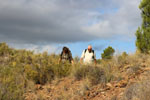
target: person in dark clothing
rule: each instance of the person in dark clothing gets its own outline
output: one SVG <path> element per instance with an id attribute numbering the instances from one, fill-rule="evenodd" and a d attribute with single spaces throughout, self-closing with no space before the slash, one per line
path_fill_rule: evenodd
<path id="1" fill-rule="evenodd" d="M 62 62 L 63 63 L 68 62 L 73 64 L 73 60 L 71 50 L 70 52 L 69 48 L 65 47 L 64 46 L 60 55 L 59 63 Z"/>

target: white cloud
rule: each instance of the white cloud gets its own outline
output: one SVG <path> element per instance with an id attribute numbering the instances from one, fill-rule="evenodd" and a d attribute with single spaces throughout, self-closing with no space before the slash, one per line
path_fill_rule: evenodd
<path id="1" fill-rule="evenodd" d="M 140 0 L 131 0 L 133 1 L 127 0 L 123 0 L 120 2 L 119 2 L 120 0 L 114 0 L 114 2 L 118 3 L 118 8 L 115 9 L 116 11 L 112 13 L 105 13 L 101 15 L 97 15 L 99 19 L 99 21 L 97 23 L 89 25 L 90 26 L 83 26 L 82 29 L 88 33 L 91 34 L 98 36 L 100 38 L 109 38 L 115 36 L 126 36 L 126 38 L 133 37 L 136 30 L 139 25 L 140 27 L 141 22 L 140 11 L 138 7 Z"/>
<path id="2" fill-rule="evenodd" d="M 56 53 L 56 54 L 60 53 L 60 47 L 58 47 L 55 45 L 51 44 L 47 45 L 43 45 L 29 44 L 22 44 L 24 45 L 20 44 L 17 44 L 9 43 L 9 46 L 17 49 L 25 49 L 30 51 L 34 51 L 34 53 L 39 53 L 48 52 L 49 54 Z"/>
<path id="3" fill-rule="evenodd" d="M 44 45 L 46 46 L 42 46 L 40 50 L 41 52 L 45 52 L 45 51 L 49 53 L 57 53 L 58 52 L 58 48 L 52 45 Z"/>

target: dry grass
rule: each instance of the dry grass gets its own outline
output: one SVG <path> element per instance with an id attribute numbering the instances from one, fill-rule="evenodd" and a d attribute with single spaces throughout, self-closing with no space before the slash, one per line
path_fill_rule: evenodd
<path id="1" fill-rule="evenodd" d="M 77 80 L 85 79 L 86 78 L 90 81 L 91 85 L 96 85 L 100 83 L 105 83 L 106 82 L 106 78 L 105 73 L 103 69 L 99 67 L 87 66 L 83 66 L 81 67 L 76 69 L 75 74 L 74 72 L 74 76 L 76 79 Z"/>
<path id="2" fill-rule="evenodd" d="M 150 81 L 148 80 L 144 80 L 146 81 L 136 83 L 127 88 L 124 94 L 124 95 L 121 100 L 150 100 L 150 94 L 149 96 L 150 92 Z"/>
<path id="3" fill-rule="evenodd" d="M 101 83 L 105 83 L 113 81 L 118 81 L 122 80 L 122 72 L 120 71 L 124 70 L 125 66 L 130 65 L 130 66 L 127 72 L 131 74 L 135 73 L 140 69 L 141 65 L 141 63 L 144 64 L 150 64 L 150 56 L 148 55 L 140 54 L 136 54 L 126 55 L 124 54 L 114 57 L 110 60 L 100 60 L 99 64 L 96 67 L 92 65 L 82 65 L 78 62 L 79 58 L 76 57 L 75 63 L 74 65 L 66 64 L 58 64 L 59 55 L 55 55 L 55 54 L 50 55 L 46 52 L 37 54 L 34 54 L 34 52 L 23 50 L 17 50 L 10 48 L 5 44 L 3 43 L 4 44 L 0 44 L 0 65 L 1 63 L 0 70 L 0 99 L 3 100 L 20 100 L 24 99 L 23 94 L 29 90 L 35 91 L 33 87 L 34 87 L 34 84 L 41 84 L 43 85 L 47 83 L 51 83 L 53 80 L 58 79 L 65 77 L 71 77 L 76 79 L 77 80 L 86 80 L 88 85 L 84 84 L 82 88 L 80 89 L 82 93 L 79 93 L 79 95 L 84 95 L 84 93 L 89 86 L 93 86 Z M 148 100 L 150 99 L 148 95 L 150 89 L 149 86 L 149 82 L 145 81 L 147 82 L 139 83 L 135 84 L 127 89 L 122 100 L 135 100 L 132 98 L 141 98 L 138 100 Z M 59 97 L 60 99 L 65 98 L 67 99 L 71 96 L 63 94 Z M 38 98 L 44 99 L 43 98 L 43 97 L 39 95 Z M 142 90 L 144 94 L 142 96 Z"/>

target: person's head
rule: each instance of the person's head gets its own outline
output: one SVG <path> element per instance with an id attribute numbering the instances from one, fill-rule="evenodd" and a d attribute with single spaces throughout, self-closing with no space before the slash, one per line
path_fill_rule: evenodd
<path id="1" fill-rule="evenodd" d="M 69 49 L 67 47 L 63 47 L 63 53 L 69 53 Z"/>
<path id="2" fill-rule="evenodd" d="M 92 51 L 92 46 L 90 45 L 88 45 L 88 51 Z"/>

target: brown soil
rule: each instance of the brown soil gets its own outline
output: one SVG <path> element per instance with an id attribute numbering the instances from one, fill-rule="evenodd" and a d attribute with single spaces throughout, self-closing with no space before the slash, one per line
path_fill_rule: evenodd
<path id="1" fill-rule="evenodd" d="M 25 94 L 25 100 L 120 100 L 120 99 L 124 93 L 125 89 L 134 83 L 135 83 L 141 80 L 149 78 L 147 75 L 150 73 L 150 68 L 145 64 L 141 64 L 141 67 L 134 73 L 129 73 L 130 67 L 126 65 L 124 68 L 120 69 L 120 73 L 122 73 L 122 75 L 123 79 L 119 81 L 113 81 L 109 83 L 105 84 L 99 84 L 89 89 L 86 85 L 84 80 L 78 81 L 69 77 L 61 79 L 58 79 L 54 81 L 50 84 L 42 85 L 36 85 L 34 90 L 27 91 L 29 92 Z"/>

